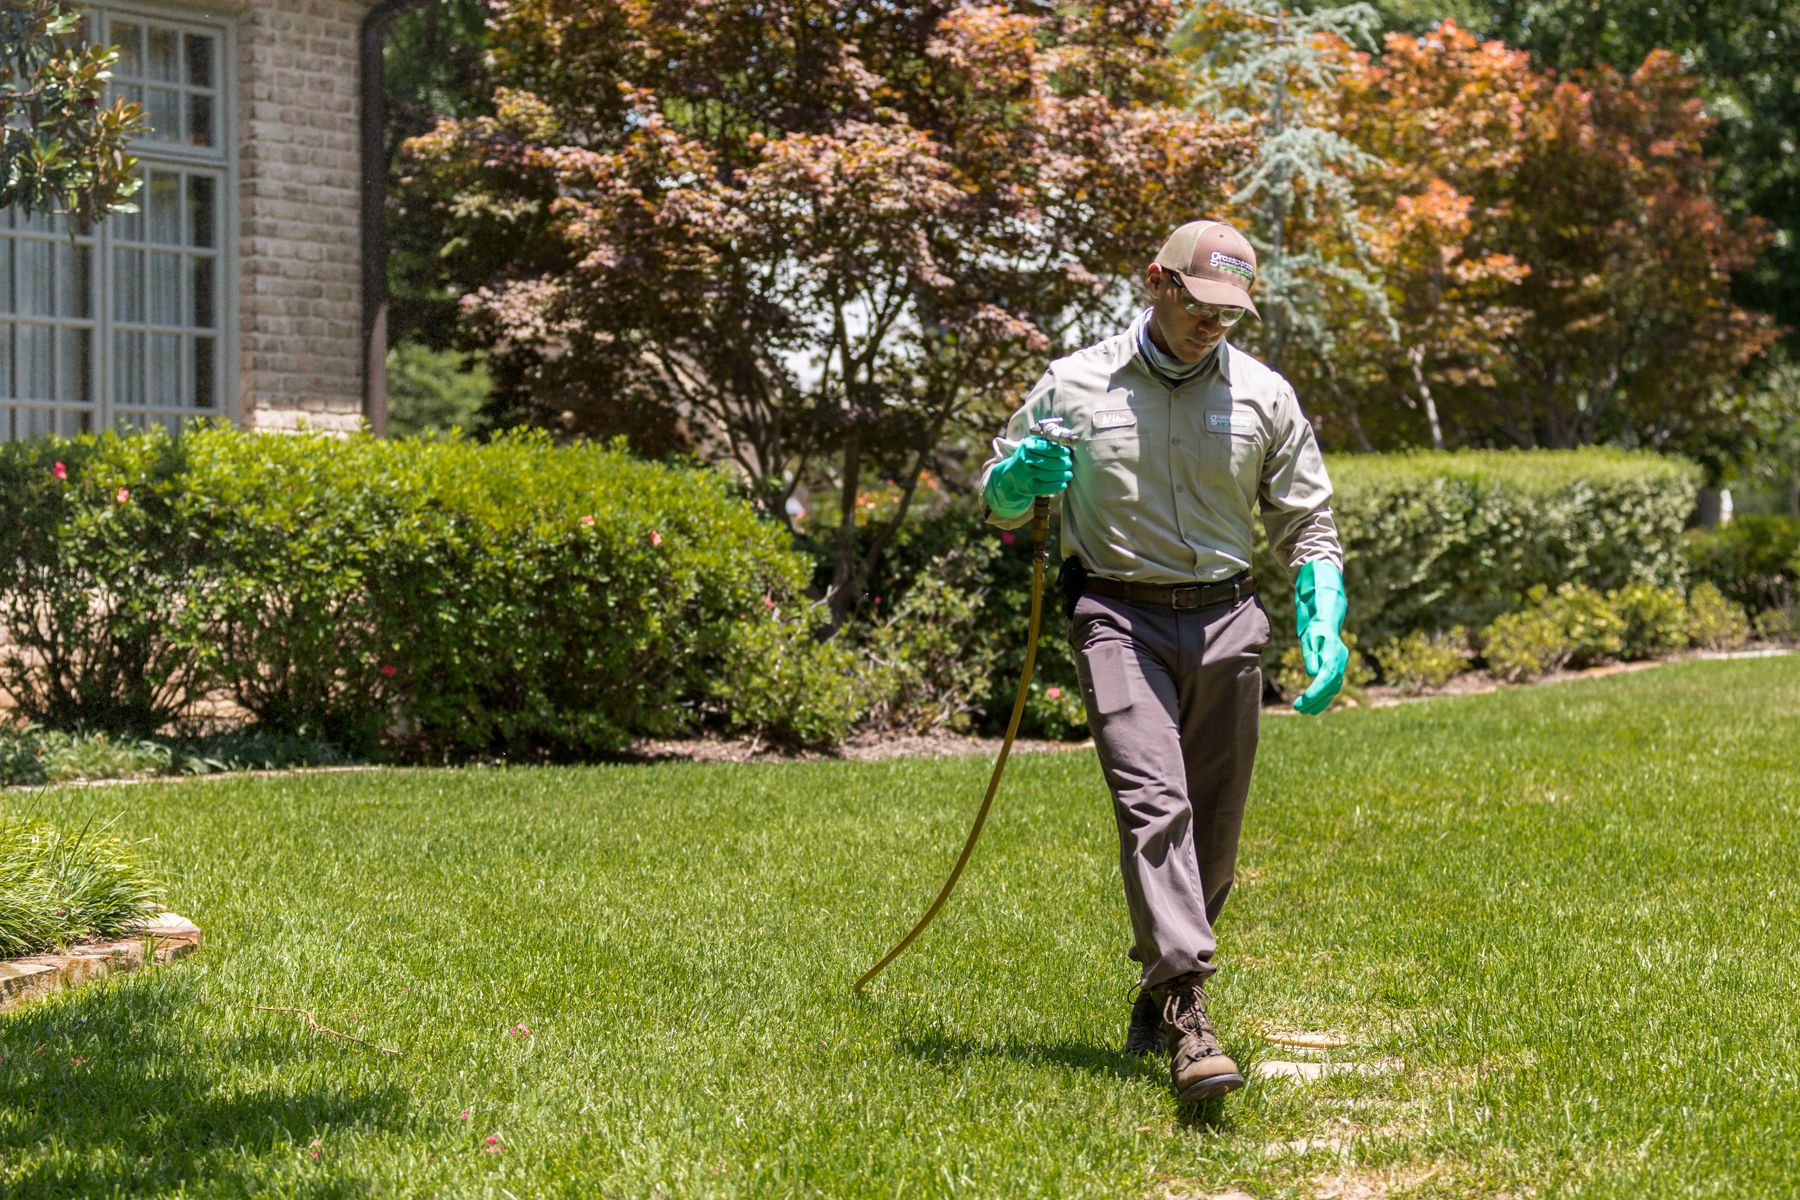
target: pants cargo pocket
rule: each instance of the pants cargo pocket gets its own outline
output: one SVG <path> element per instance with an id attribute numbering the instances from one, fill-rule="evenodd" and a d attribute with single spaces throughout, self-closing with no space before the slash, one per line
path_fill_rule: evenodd
<path id="1" fill-rule="evenodd" d="M 1086 703 L 1091 714 L 1097 718 L 1113 716 L 1131 707 L 1133 700 L 1131 666 L 1125 646 L 1111 641 L 1099 643 L 1081 652 L 1078 665 Z"/>

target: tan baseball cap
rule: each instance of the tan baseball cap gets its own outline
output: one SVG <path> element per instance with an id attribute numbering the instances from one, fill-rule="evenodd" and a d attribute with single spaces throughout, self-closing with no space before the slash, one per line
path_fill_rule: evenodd
<path id="1" fill-rule="evenodd" d="M 1154 260 L 1155 264 L 1178 271 L 1188 292 L 1198 301 L 1245 308 L 1254 315 L 1261 317 L 1249 294 L 1256 275 L 1256 256 L 1251 244 L 1233 228 L 1219 221 L 1200 220 L 1181 225 L 1166 241 Z"/>

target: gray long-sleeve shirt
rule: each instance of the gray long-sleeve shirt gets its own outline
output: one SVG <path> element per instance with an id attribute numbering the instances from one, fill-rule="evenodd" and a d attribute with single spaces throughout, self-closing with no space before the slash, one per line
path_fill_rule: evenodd
<path id="1" fill-rule="evenodd" d="M 1027 437 L 1033 422 L 1055 415 L 1082 438 L 1074 453 L 1074 478 L 1062 501 L 1062 554 L 1078 556 L 1091 573 L 1141 583 L 1166 584 L 1221 581 L 1251 566 L 1254 515 L 1258 502 L 1275 552 L 1292 567 L 1322 558 L 1342 567 L 1342 553 L 1330 507 L 1331 487 L 1315 437 L 1288 381 L 1246 353 L 1221 342 L 1211 368 L 1173 385 L 1146 366 L 1129 331 L 1053 362 L 994 444 L 981 481 Z M 1030 511 L 1013 517 L 990 514 L 991 523 L 1014 529 L 1030 521 Z"/>

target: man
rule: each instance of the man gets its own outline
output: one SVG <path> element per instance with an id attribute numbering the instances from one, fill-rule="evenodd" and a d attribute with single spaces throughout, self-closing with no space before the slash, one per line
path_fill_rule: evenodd
<path id="1" fill-rule="evenodd" d="M 1194 221 L 1174 231 L 1145 272 L 1151 303 L 1127 331 L 1052 363 L 995 443 L 982 483 L 991 523 L 1009 529 L 1028 522 L 1035 496 L 1061 493 L 1065 604 L 1092 735 L 1115 806 L 1123 878 L 1141 976 L 1126 1048 L 1132 1054 L 1167 1048 L 1175 1092 L 1189 1102 L 1241 1088 L 1244 1077 L 1220 1047 L 1207 1014 L 1204 980 L 1214 971 L 1214 927 L 1229 892 L 1258 735 L 1262 683 L 1259 656 L 1271 632 L 1250 573 L 1254 511 L 1259 505 L 1272 545 L 1295 572 L 1299 628 L 1311 685 L 1295 706 L 1309 715 L 1323 711 L 1340 689 L 1348 654 L 1338 634 L 1345 614 L 1341 550 L 1329 505 L 1331 489 L 1313 432 L 1286 380 L 1226 340 L 1226 331 L 1254 307 L 1255 253 L 1239 232 L 1217 221 Z M 1028 433 L 1034 422 L 1054 416 L 1080 437 L 1074 450 Z"/>

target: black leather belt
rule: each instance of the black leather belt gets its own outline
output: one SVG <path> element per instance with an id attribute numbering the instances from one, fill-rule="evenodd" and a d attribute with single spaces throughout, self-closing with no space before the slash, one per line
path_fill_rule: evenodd
<path id="1" fill-rule="evenodd" d="M 1254 576 L 1246 571 L 1229 579 L 1209 584 L 1179 585 L 1159 585 L 1135 583 L 1099 576 L 1087 576 L 1084 583 L 1084 592 L 1149 604 L 1165 605 L 1178 610 L 1202 608 L 1225 603 L 1235 603 L 1255 593 L 1256 583 Z"/>

